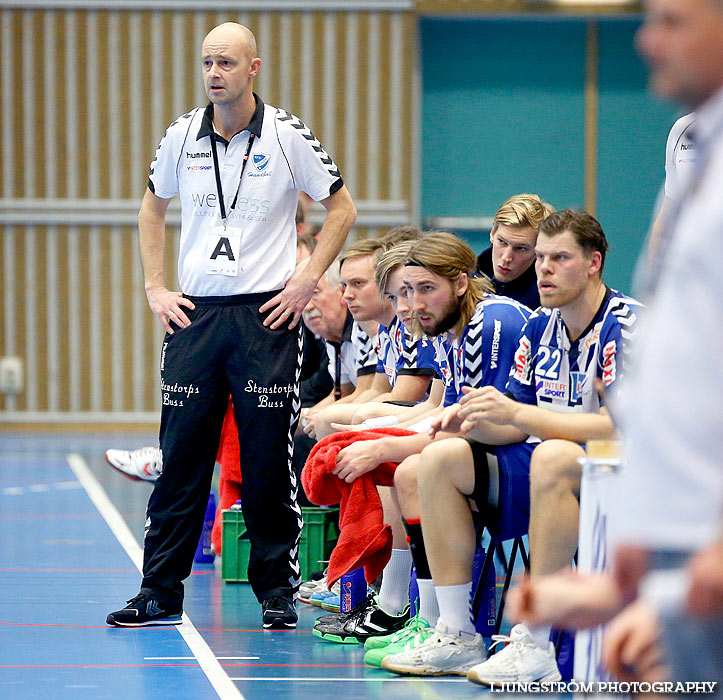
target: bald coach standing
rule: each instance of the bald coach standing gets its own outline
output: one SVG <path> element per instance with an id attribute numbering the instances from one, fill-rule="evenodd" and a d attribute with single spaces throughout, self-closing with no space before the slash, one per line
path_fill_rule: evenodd
<path id="1" fill-rule="evenodd" d="M 142 585 L 138 594 L 106 621 L 123 627 L 181 623 L 184 579 L 189 575 L 203 520 L 226 403 L 232 394 L 244 468 L 242 494 L 245 520 L 252 543 L 248 575 L 261 607 L 264 628 L 295 628 L 297 618 L 293 598 L 300 581 L 297 552 L 302 520 L 297 501 L 297 483 L 290 462 L 292 440 L 298 416 L 298 384 L 302 346 L 299 319 L 320 277 L 339 251 L 357 214 L 336 165 L 303 122 L 289 112 L 265 104 L 251 89 L 261 64 L 253 34 L 240 24 L 224 23 L 209 31 L 202 44 L 202 73 L 209 104 L 177 118 L 167 129 L 151 165 L 148 185 L 139 214 L 140 246 L 148 304 L 167 330 L 161 350 L 162 409 L 160 440 L 164 466 L 148 502 Z M 294 221 L 299 191 L 304 191 L 328 210 L 317 247 L 304 269 L 294 274 L 296 235 Z M 164 280 L 163 260 L 166 209 L 172 197 L 181 197 L 182 221 L 178 270 L 181 291 L 169 291 Z"/>

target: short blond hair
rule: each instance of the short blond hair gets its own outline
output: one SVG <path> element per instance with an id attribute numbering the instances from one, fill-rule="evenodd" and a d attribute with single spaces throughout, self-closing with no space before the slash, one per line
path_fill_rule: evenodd
<path id="1" fill-rule="evenodd" d="M 544 201 L 536 194 L 523 193 L 510 197 L 500 206 L 495 215 L 491 233 L 495 232 L 500 225 L 522 228 L 530 227 L 537 232 L 540 224 L 545 218 L 555 211 L 554 207 Z"/>
<path id="2" fill-rule="evenodd" d="M 375 268 L 385 249 L 384 243 L 378 239 L 361 239 L 348 246 L 339 256 L 339 267 L 341 267 L 346 260 L 353 258 L 371 256 L 373 257 L 372 263 Z"/>
<path id="3" fill-rule="evenodd" d="M 494 294 L 494 288 L 489 279 L 474 277 L 477 264 L 477 257 L 473 250 L 461 239 L 448 232 L 433 231 L 426 233 L 420 240 L 412 242 L 404 264 L 424 267 L 434 273 L 446 278 L 452 283 L 456 282 L 463 273 L 468 276 L 468 286 L 460 300 L 460 318 L 453 330 L 457 337 L 470 321 L 478 304 L 486 294 Z"/>

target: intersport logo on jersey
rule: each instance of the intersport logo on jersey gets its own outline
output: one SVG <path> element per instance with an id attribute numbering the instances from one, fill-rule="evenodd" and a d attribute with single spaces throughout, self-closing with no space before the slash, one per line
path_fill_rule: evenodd
<path id="1" fill-rule="evenodd" d="M 561 382 L 548 380 L 542 380 L 537 382 L 536 387 L 536 392 L 546 397 L 553 398 L 558 398 L 565 399 L 567 395 L 567 385 L 565 382 Z"/>

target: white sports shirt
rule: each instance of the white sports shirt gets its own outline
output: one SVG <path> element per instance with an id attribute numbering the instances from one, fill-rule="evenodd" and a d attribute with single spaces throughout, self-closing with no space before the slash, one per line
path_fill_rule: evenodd
<path id="1" fill-rule="evenodd" d="M 295 216 L 299 189 L 318 201 L 326 198 L 342 187 L 343 181 L 336 165 L 303 122 L 289 112 L 265 104 L 255 94 L 256 110 L 247 128 L 233 136 L 228 142 L 215 131 L 212 123 L 213 105 L 193 110 L 175 120 L 168 128 L 151 163 L 148 187 L 157 197 L 168 198 L 181 195 L 182 224 L 178 265 L 178 276 L 182 293 L 193 296 L 222 296 L 280 290 L 293 273 L 296 257 Z M 222 191 L 235 250 L 214 242 L 210 232 L 221 223 L 218 191 L 210 139 L 215 137 Z M 233 274 L 214 272 L 210 258 L 214 253 L 223 259 L 238 258 L 237 271 Z M 241 170 L 250 138 L 252 142 L 246 167 Z"/>
<path id="2" fill-rule="evenodd" d="M 671 242 L 660 271 L 660 281 L 644 315 L 635 346 L 635 360 L 624 389 L 624 430 L 627 440 L 627 469 L 623 472 L 624 486 L 621 490 L 621 508 L 613 531 L 614 539 L 636 542 L 651 548 L 697 550 L 718 539 L 723 508 L 723 458 L 721 449 L 723 430 L 723 364 L 719 350 L 723 341 L 723 318 L 720 307 L 723 290 L 721 263 L 723 248 L 723 88 L 696 112 L 696 136 L 699 147 L 699 166 L 683 192 L 673 220 Z"/>

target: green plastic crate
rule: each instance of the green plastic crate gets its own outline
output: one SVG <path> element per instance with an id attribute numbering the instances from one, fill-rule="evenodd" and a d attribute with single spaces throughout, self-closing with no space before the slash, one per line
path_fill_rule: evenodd
<path id="1" fill-rule="evenodd" d="M 338 508 L 302 507 L 304 524 L 299 549 L 299 558 L 302 580 L 308 580 L 313 572 L 321 570 L 324 566 L 321 562 L 328 560 L 338 538 Z M 247 570 L 250 552 L 250 543 L 242 511 L 234 510 L 224 510 L 222 521 L 222 579 L 227 582 L 248 582 Z"/>

